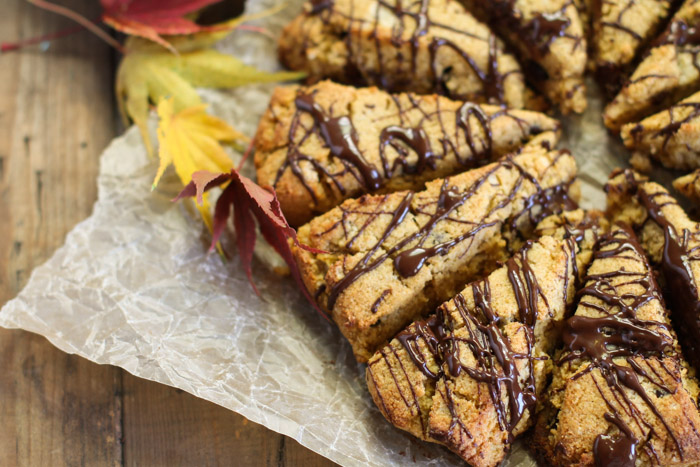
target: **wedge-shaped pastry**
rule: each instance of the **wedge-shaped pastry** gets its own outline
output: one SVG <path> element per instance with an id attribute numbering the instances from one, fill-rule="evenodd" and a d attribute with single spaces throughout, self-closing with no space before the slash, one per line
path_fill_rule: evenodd
<path id="1" fill-rule="evenodd" d="M 297 248 L 293 252 L 308 290 L 321 308 L 330 314 L 352 346 L 358 360 L 364 362 L 385 342 L 421 314 L 451 297 L 468 281 L 493 268 L 496 262 L 506 258 L 507 247 L 505 233 L 514 228 L 525 229 L 534 215 L 544 217 L 549 213 L 573 206 L 567 194 L 576 172 L 574 158 L 566 151 L 547 151 L 540 147 L 525 147 L 519 154 L 506 156 L 497 162 L 450 178 L 433 180 L 423 192 L 402 191 L 386 195 L 367 195 L 344 203 L 300 228 L 298 234 L 300 242 L 328 253 L 316 254 Z"/>
<path id="2" fill-rule="evenodd" d="M 477 20 L 455 0 L 422 0 L 415 2 L 404 2 L 400 0 L 316 0 L 305 5 L 304 12 L 285 28 L 279 41 L 279 53 L 282 63 L 291 69 L 307 71 L 311 83 L 324 78 L 355 85 L 375 85 L 394 92 L 436 93 L 480 103 L 504 104 L 512 108 L 530 107 L 531 93 L 527 90 L 519 65 L 513 56 L 505 52 L 502 44 L 485 25 Z"/>
<path id="3" fill-rule="evenodd" d="M 673 181 L 673 187 L 685 196 L 696 202 L 700 202 L 700 168 L 694 171 L 678 178 Z"/>
<path id="4" fill-rule="evenodd" d="M 587 46 L 583 26 L 576 3 L 569 0 L 536 1 L 532 0 L 462 0 L 468 9 L 487 22 L 516 50 L 520 53 L 529 81 L 538 88 L 565 113 L 573 112 L 580 113 L 586 109 L 586 94 L 583 78 L 586 66 L 587 54 Z"/>
<path id="5" fill-rule="evenodd" d="M 700 89 L 700 9 L 700 3 L 696 0 L 686 0 L 672 19 L 666 30 L 655 40 L 651 47 L 617 96 L 607 106 L 604 113 L 605 126 L 617 132 L 625 123 L 638 121 L 645 117 L 670 106 Z"/>
<path id="6" fill-rule="evenodd" d="M 647 44 L 656 37 L 670 11 L 673 4 L 672 0 L 608 0 L 597 2 L 599 10 L 594 12 L 592 46 L 596 76 L 609 98 L 613 98 L 621 88 L 625 78 L 631 72 L 634 61 Z"/>
<path id="7" fill-rule="evenodd" d="M 645 119 L 638 123 L 623 126 L 621 134 L 625 146 L 633 152 L 631 163 L 638 171 L 651 171 L 651 158 L 657 160 L 664 166 L 669 168 L 690 170 L 700 168 L 700 91 L 667 109 Z"/>
<path id="8" fill-rule="evenodd" d="M 640 242 L 649 256 L 653 264 L 658 265 L 665 283 L 666 298 L 672 313 L 672 318 L 685 355 L 694 366 L 700 367 L 700 296 L 698 292 L 700 281 L 700 225 L 690 219 L 675 199 L 659 184 L 648 181 L 640 175 L 630 170 L 619 173 L 614 173 L 607 186 L 609 215 L 638 229 Z"/>
<path id="9" fill-rule="evenodd" d="M 615 225 L 612 232 L 599 241 L 586 277 L 585 286 L 578 294 L 580 300 L 574 316 L 565 321 L 563 333 L 564 350 L 557 360 L 557 367 L 537 422 L 534 437 L 534 447 L 550 465 L 604 466 L 665 465 L 696 465 L 700 460 L 700 416 L 695 401 L 699 391 L 695 380 L 688 377 L 687 365 L 683 360 L 658 286 L 643 250 L 631 228 L 625 225 Z"/>
<path id="10" fill-rule="evenodd" d="M 275 90 L 267 111 L 260 122 L 255 140 L 258 183 L 275 187 L 284 214 L 292 225 L 299 225 L 339 204 L 346 199 L 370 192 L 389 192 L 404 189 L 420 189 L 427 180 L 450 175 L 491 162 L 527 143 L 556 145 L 559 134 L 559 123 L 541 113 L 456 101 L 434 95 L 390 94 L 375 88 L 356 88 L 325 81 L 311 87 L 280 87 Z"/>
<path id="11" fill-rule="evenodd" d="M 521 251 L 485 279 L 468 285 L 452 299 L 439 307 L 436 315 L 425 321 L 416 321 L 372 357 L 366 371 L 367 386 L 376 404 L 391 423 L 423 439 L 444 444 L 474 467 L 496 466 L 503 460 L 512 441 L 531 425 L 537 400 L 545 388 L 547 376 L 551 369 L 548 355 L 557 340 L 567 305 L 574 297 L 573 251 L 569 242 L 546 236 L 534 243 L 527 243 Z"/>

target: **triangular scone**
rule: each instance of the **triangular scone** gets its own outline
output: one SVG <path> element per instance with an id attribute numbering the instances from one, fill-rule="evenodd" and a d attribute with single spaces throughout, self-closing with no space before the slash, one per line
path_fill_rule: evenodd
<path id="1" fill-rule="evenodd" d="M 597 3 L 599 10 L 593 13 L 593 34 L 591 46 L 597 78 L 609 98 L 614 97 L 620 89 L 633 64 L 635 59 L 646 45 L 656 37 L 670 11 L 673 0 L 605 0 Z"/>
<path id="2" fill-rule="evenodd" d="M 573 112 L 580 113 L 586 109 L 586 93 L 583 77 L 586 68 L 587 48 L 583 24 L 576 4 L 570 0 L 550 0 L 546 1 L 524 0 L 462 0 L 468 9 L 487 22 L 520 54 L 529 81 L 538 88 L 565 113 Z"/>
<path id="3" fill-rule="evenodd" d="M 330 314 L 352 346 L 357 359 L 364 362 L 387 340 L 427 310 L 450 298 L 468 281 L 493 268 L 495 263 L 507 257 L 506 232 L 531 222 L 533 209 L 542 217 L 575 204 L 566 196 L 577 172 L 574 159 L 568 151 L 547 151 L 540 147 L 526 146 L 517 154 L 505 156 L 497 162 L 449 178 L 430 181 L 422 192 L 401 191 L 386 195 L 366 195 L 356 200 L 349 200 L 300 228 L 297 234 L 301 243 L 326 252 L 317 254 L 293 246 L 293 252 L 307 288 L 320 307 Z"/>
<path id="4" fill-rule="evenodd" d="M 675 103 L 700 89 L 700 9 L 700 0 L 687 0 L 673 17 L 668 27 L 654 42 L 651 48 L 615 98 L 606 107 L 604 114 L 605 125 L 616 132 L 626 123 L 637 121 Z"/>
<path id="5" fill-rule="evenodd" d="M 691 220 L 678 203 L 661 185 L 647 180 L 632 170 L 613 174 L 606 187 L 608 194 L 608 214 L 613 218 L 634 226 L 638 231 L 640 242 L 649 256 L 653 264 L 658 265 L 665 283 L 666 297 L 672 316 L 673 321 L 686 357 L 696 368 L 700 366 L 700 266 L 700 224 Z"/>
<path id="6" fill-rule="evenodd" d="M 559 134 L 559 123 L 541 113 L 456 101 L 434 95 L 392 94 L 373 88 L 356 88 L 325 81 L 309 87 L 281 87 L 276 89 L 267 110 L 260 122 L 255 140 L 257 179 L 261 185 L 274 187 L 286 218 L 293 225 L 300 225 L 348 199 L 369 192 L 388 192 L 407 189 L 420 189 L 426 181 L 484 165 L 516 149 L 526 143 L 556 145 Z"/>
<path id="7" fill-rule="evenodd" d="M 647 172 L 652 168 L 650 158 L 657 160 L 664 166 L 670 168 L 687 170 L 700 168 L 700 91 L 691 96 L 662 111 L 647 118 L 638 123 L 628 124 L 622 127 L 621 135 L 625 146 L 633 152 L 631 163 L 638 170 Z"/>
<path id="8" fill-rule="evenodd" d="M 282 63 L 291 69 L 307 71 L 310 83 L 325 78 L 353 85 L 375 85 L 392 92 L 436 93 L 481 103 L 504 104 L 511 108 L 530 107 L 531 92 L 527 90 L 520 67 L 513 56 L 505 52 L 502 44 L 487 26 L 477 20 L 455 0 L 423 0 L 416 2 L 404 2 L 398 0 L 317 0 L 304 6 L 305 11 L 285 28 L 279 41 L 279 53 Z"/>
<path id="9" fill-rule="evenodd" d="M 551 465 L 597 466 L 602 465 L 696 465 L 700 460 L 700 416 L 695 402 L 699 391 L 696 381 L 688 375 L 687 365 L 683 359 L 653 272 L 632 229 L 625 225 L 616 225 L 611 232 L 599 241 L 585 280 L 585 287 L 578 292 L 579 302 L 574 316 L 565 321 L 563 333 L 564 351 L 557 359 L 552 383 L 543 402 L 534 435 L 534 449 Z"/>
<path id="10" fill-rule="evenodd" d="M 574 295 L 574 276 L 572 243 L 546 236 L 534 243 L 527 243 L 521 251 L 485 279 L 469 284 L 454 298 L 440 306 L 432 318 L 412 324 L 370 359 L 366 372 L 368 388 L 375 402 L 387 419 L 395 425 L 423 439 L 444 444 L 471 465 L 477 467 L 496 466 L 503 460 L 514 438 L 524 432 L 532 423 L 536 402 L 543 391 L 551 368 L 548 355 L 553 350 L 566 310 Z"/>
<path id="11" fill-rule="evenodd" d="M 696 202 L 700 202 L 700 169 L 696 170 L 683 176 L 679 177 L 673 181 L 673 187 L 686 197 Z"/>

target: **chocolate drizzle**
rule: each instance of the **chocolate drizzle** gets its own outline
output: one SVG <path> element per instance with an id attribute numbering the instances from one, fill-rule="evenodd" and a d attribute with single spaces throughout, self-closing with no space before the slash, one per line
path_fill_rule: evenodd
<path id="1" fill-rule="evenodd" d="M 416 175 L 425 180 L 461 169 L 469 169 L 486 165 L 513 143 L 504 141 L 495 149 L 492 121 L 501 118 L 510 120 L 520 129 L 522 142 L 527 141 L 527 137 L 542 132 L 536 126 L 503 108 L 489 114 L 481 107 L 470 102 L 463 102 L 456 108 L 443 100 L 437 100 L 425 107 L 421 99 L 409 94 L 389 96 L 396 107 L 376 112 L 376 119 L 398 116 L 398 123 L 383 127 L 374 142 L 359 135 L 353 123 L 353 113 L 351 109 L 333 112 L 333 104 L 327 107 L 316 101 L 316 91 L 300 90 L 295 99 L 296 110 L 292 117 L 287 136 L 288 146 L 285 160 L 279 165 L 273 185 L 277 185 L 288 170 L 296 178 L 306 191 L 316 209 L 326 209 L 344 199 L 379 190 L 390 191 L 402 183 L 389 181 Z M 322 146 L 328 148 L 328 153 L 314 149 L 308 154 L 301 148 L 314 138 L 318 138 Z M 426 127 L 436 131 L 432 137 L 427 134 Z M 327 196 L 318 195 L 317 190 L 323 191 Z"/>
<path id="2" fill-rule="evenodd" d="M 441 75 L 439 71 L 439 65 L 438 54 L 441 49 L 446 48 L 450 49 L 457 53 L 474 73 L 481 83 L 483 88 L 483 94 L 487 102 L 494 104 L 504 104 L 504 87 L 503 83 L 505 76 L 501 74 L 498 69 L 496 39 L 494 35 L 489 35 L 489 58 L 487 70 L 483 70 L 469 54 L 452 41 L 444 38 L 435 38 L 430 42 L 429 48 L 431 68 L 435 82 L 435 93 L 442 94 L 455 98 L 466 98 L 470 96 L 457 95 L 447 90 L 445 80 L 448 74 L 446 71 Z"/>
<path id="3" fill-rule="evenodd" d="M 529 241 L 518 255 L 506 263 L 507 275 L 515 296 L 523 326 L 521 331 L 526 333 L 526 351 L 521 353 L 513 350 L 508 337 L 503 333 L 501 320 L 491 302 L 491 290 L 489 279 L 473 283 L 471 287 L 475 304 L 471 308 L 462 294 L 458 294 L 452 301 L 461 319 L 457 329 L 446 305 L 441 306 L 435 315 L 424 321 L 416 322 L 396 337 L 416 366 L 430 380 L 436 381 L 442 378 L 455 378 L 464 372 L 478 382 L 485 384 L 496 412 L 500 428 L 508 434 L 508 440 L 512 442 L 512 432 L 527 411 L 532 411 L 537 401 L 537 396 L 533 364 L 534 329 L 539 311 L 546 308 L 551 314 L 551 309 L 528 260 L 528 253 L 533 244 Z M 431 436 L 446 442 L 453 438 L 455 429 L 460 425 L 467 436 L 471 436 L 463 425 L 459 424 L 459 416 L 451 409 L 453 419 L 448 434 L 431 432 Z M 476 360 L 473 365 L 465 364 L 459 353 L 467 349 Z M 450 408 L 453 404 L 449 391 L 442 394 Z M 527 360 L 525 373 L 518 365 L 518 360 Z M 432 370 L 425 356 L 430 356 L 436 370 Z"/>
<path id="4" fill-rule="evenodd" d="M 321 136 L 330 150 L 331 155 L 339 159 L 352 167 L 353 173 L 358 172 L 360 176 L 356 176 L 367 190 L 377 190 L 382 186 L 383 180 L 374 166 L 366 162 L 358 146 L 358 138 L 357 133 L 349 117 L 344 115 L 339 117 L 331 117 L 314 101 L 313 97 L 307 94 L 299 94 L 295 100 L 295 104 L 298 109 L 308 113 L 312 116 Z"/>
<path id="5" fill-rule="evenodd" d="M 533 228 L 546 217 L 566 211 L 574 210 L 578 208 L 578 204 L 569 195 L 569 189 L 574 180 L 568 183 L 557 185 L 538 191 L 526 199 L 524 204 L 524 208 L 518 215 L 513 217 L 511 224 L 511 231 L 521 231 Z M 526 222 L 522 221 L 526 217 Z"/>
<path id="6" fill-rule="evenodd" d="M 393 125 L 383 129 L 380 135 L 380 155 L 384 171 L 385 177 L 390 179 L 394 174 L 394 170 L 399 166 L 403 167 L 403 172 L 407 174 L 419 174 L 428 169 L 432 170 L 436 170 L 436 156 L 432 150 L 429 139 L 425 132 L 421 127 L 413 128 L 405 128 Z M 397 151 L 399 155 L 390 166 L 385 153 L 385 149 L 388 144 Z M 408 150 L 397 142 L 402 142 L 417 155 L 417 161 L 414 165 L 410 165 L 407 160 Z"/>
<path id="7" fill-rule="evenodd" d="M 398 207 L 394 212 L 390 221 L 381 237 L 374 247 L 368 251 L 356 266 L 349 272 L 337 283 L 332 286 L 329 291 L 327 301 L 327 307 L 329 310 L 333 309 L 338 296 L 343 291 L 360 277 L 366 273 L 376 268 L 387 258 L 386 254 L 380 256 L 380 258 L 370 262 L 372 257 L 398 225 L 402 222 L 406 215 L 409 213 L 411 202 L 413 198 L 413 192 L 408 192 Z M 349 243 L 352 243 L 352 238 Z"/>
<path id="8" fill-rule="evenodd" d="M 463 130 L 467 144 L 470 150 L 471 158 L 468 160 L 459 159 L 462 165 L 466 167 L 472 167 L 480 159 L 490 159 L 492 154 L 493 138 L 489 118 L 480 107 L 472 103 L 466 102 L 459 108 L 457 115 L 457 126 Z M 479 149 L 476 144 L 476 139 L 472 130 L 471 121 L 472 118 L 476 119 L 482 130 L 486 139 L 482 141 L 482 149 Z"/>
<path id="9" fill-rule="evenodd" d="M 509 341 L 499 326 L 500 320 L 492 308 L 489 284 L 488 279 L 482 284 L 476 283 L 472 286 L 476 308 L 470 314 L 463 296 L 459 295 L 455 298 L 455 304 L 463 320 L 469 323 L 469 338 L 454 338 L 446 359 L 452 376 L 458 376 L 462 369 L 472 378 L 487 385 L 492 402 L 496 410 L 500 428 L 508 433 L 508 441 L 512 441 L 512 432 L 525 413 L 533 409 L 537 401 L 537 395 L 534 377 L 532 347 L 534 340 L 533 329 L 538 310 L 537 305 L 539 298 L 544 296 L 533 273 L 520 275 L 521 266 L 514 259 L 508 262 L 508 275 L 522 316 L 533 322 L 525 324 L 527 351 L 521 354 L 513 351 Z M 476 367 L 465 366 L 460 362 L 458 342 L 466 344 L 476 358 Z M 522 376 L 517 364 L 518 359 L 527 359 L 529 367 L 527 374 Z M 530 272 L 527 261 L 528 244 L 523 250 L 522 259 L 522 269 Z M 507 395 L 507 409 L 501 395 L 504 388 Z"/>
<path id="10" fill-rule="evenodd" d="M 655 300 L 663 307 L 663 300 L 646 257 L 632 230 L 627 225 L 619 225 L 617 229 L 599 240 L 593 261 L 616 258 L 639 263 L 643 272 L 635 272 L 628 268 L 586 276 L 586 287 L 579 291 L 580 301 L 577 314 L 566 321 L 562 337 L 566 351 L 559 363 L 582 360 L 589 364 L 571 378 L 578 379 L 595 370 L 599 372 L 613 394 L 612 400 L 607 398 L 595 379 L 592 379 L 610 411 L 604 415 L 607 421 L 617 426 L 619 433 L 614 435 L 602 434 L 596 438 L 594 446 L 596 465 L 634 465 L 640 443 L 622 416 L 633 418 L 635 424 L 648 430 L 650 437 L 656 434 L 649 423 L 640 417 L 640 412 L 624 390 L 626 388 L 636 393 L 663 424 L 682 459 L 683 451 L 674 433 L 641 383 L 640 378 L 646 378 L 663 393 L 671 393 L 659 376 L 655 380 L 651 373 L 656 373 L 646 360 L 654 359 L 663 367 L 662 357 L 675 352 L 669 326 L 664 322 L 644 320 L 637 315 L 640 308 Z M 619 292 L 618 287 L 639 286 L 635 292 Z M 651 455 L 656 455 L 648 439 L 643 448 Z M 598 316 L 582 315 L 579 311 L 589 309 Z M 625 366 L 618 359 L 624 359 Z"/>
<path id="11" fill-rule="evenodd" d="M 572 1 L 567 2 L 558 10 L 551 12 L 541 12 L 534 14 L 528 21 L 523 21 L 523 13 L 515 7 L 516 0 L 483 0 L 478 3 L 490 3 L 487 8 L 491 18 L 490 23 L 496 26 L 500 25 L 502 30 L 506 31 L 518 41 L 520 45 L 524 45 L 530 56 L 536 60 L 540 60 L 546 56 L 553 41 L 561 37 L 568 37 L 575 40 L 577 44 L 582 39 L 570 35 L 566 32 L 571 23 L 566 11 L 570 7 L 575 7 Z"/>
<path id="12" fill-rule="evenodd" d="M 378 6 L 374 20 L 358 18 L 334 10 L 332 0 L 314 0 L 309 14 L 321 16 L 326 23 L 330 22 L 332 15 L 336 14 L 346 18 L 352 25 L 366 24 L 370 29 L 369 36 L 375 44 L 376 62 L 376 70 L 364 69 L 361 64 L 360 54 L 356 50 L 361 46 L 355 45 L 353 34 L 346 34 L 344 38 L 349 56 L 347 61 L 359 69 L 365 85 L 377 85 L 391 92 L 397 92 L 411 88 L 411 76 L 389 76 L 385 73 L 379 32 L 381 11 L 387 11 L 393 14 L 398 21 L 391 31 L 391 42 L 398 50 L 405 44 L 410 44 L 410 54 L 411 72 L 414 77 L 418 71 L 418 56 L 423 46 L 428 48 L 434 81 L 434 92 L 441 94 L 446 93 L 454 98 L 474 100 L 481 94 L 488 103 L 504 104 L 504 91 L 503 81 L 510 73 L 501 74 L 498 67 L 498 54 L 496 37 L 492 35 L 486 38 L 477 36 L 469 31 L 430 19 L 430 0 L 421 0 L 414 2 L 378 0 Z M 445 79 L 450 70 L 440 72 L 437 51 L 446 46 L 455 51 L 475 74 L 480 81 L 483 89 L 479 94 L 459 95 L 445 88 Z M 480 68 L 469 52 L 452 41 L 440 36 L 440 31 L 446 31 L 489 43 L 489 60 L 485 69 Z M 435 31 L 431 39 L 424 38 Z M 403 60 L 403 56 L 399 53 L 397 60 Z M 411 31 L 407 39 L 406 30 Z"/>
<path id="13" fill-rule="evenodd" d="M 700 44 L 700 27 L 697 25 L 689 25 L 684 19 L 674 19 L 668 26 L 665 32 L 655 41 L 654 46 L 659 46 L 667 44 L 673 44 L 677 46 L 694 45 Z"/>
<path id="14" fill-rule="evenodd" d="M 618 417 L 608 412 L 604 415 L 607 421 L 617 426 L 620 432 L 615 435 L 602 434 L 597 436 L 594 442 L 593 450 L 596 467 L 635 467 L 637 456 L 637 447 L 639 442 L 629 427 Z"/>
<path id="15" fill-rule="evenodd" d="M 667 151 L 668 145 L 683 125 L 688 123 L 700 117 L 700 102 L 680 102 L 670 107 L 667 111 L 669 116 L 669 123 L 660 129 L 653 132 L 652 137 L 663 137 L 664 139 L 661 149 L 664 153 Z M 632 128 L 631 132 L 636 144 L 640 144 L 640 140 L 644 133 L 644 127 L 642 123 L 639 123 Z M 677 111 L 682 111 L 682 109 L 692 109 L 689 114 L 677 121 L 673 113 Z"/>
<path id="16" fill-rule="evenodd" d="M 616 96 L 630 72 L 635 59 L 643 49 L 648 40 L 632 29 L 623 24 L 626 18 L 634 18 L 640 12 L 634 7 L 640 5 L 636 0 L 628 0 L 624 7 L 618 2 L 612 7 L 613 11 L 617 8 L 617 15 L 609 20 L 602 20 L 602 5 L 598 4 L 596 8 L 596 18 L 595 23 L 601 25 L 601 31 L 606 28 L 622 31 L 630 37 L 631 42 L 621 44 L 626 48 L 634 52 L 626 57 L 618 58 L 612 61 L 602 60 L 600 56 L 606 56 L 606 50 L 597 50 L 598 58 L 596 65 L 595 75 L 597 80 L 602 86 L 605 96 L 610 100 Z M 595 45 L 609 48 L 609 37 Z"/>
<path id="17" fill-rule="evenodd" d="M 491 215 L 515 200 L 525 180 L 535 185 L 534 196 L 549 189 L 542 189 L 535 178 L 514 162 L 512 155 L 502 159 L 464 191 L 455 186 L 451 186 L 448 178 L 443 181 L 438 198 L 435 203 L 425 207 L 412 207 L 413 192 L 406 194 L 397 208 L 391 212 L 381 213 L 391 215 L 391 219 L 378 240 L 348 272 L 337 282 L 329 286 L 326 304 L 327 309 L 332 310 L 338 297 L 352 284 L 366 273 L 373 270 L 388 260 L 392 260 L 395 271 L 402 277 L 409 278 L 417 275 L 429 259 L 436 256 L 448 254 L 456 245 L 474 238 L 480 231 L 499 225 L 498 220 L 486 221 Z M 518 177 L 509 192 L 490 207 L 480 219 L 466 219 L 462 216 L 452 217 L 456 210 L 479 191 L 495 172 L 504 167 L 518 171 Z M 421 222 L 420 227 L 391 246 L 384 243 L 414 208 L 419 215 L 427 215 L 427 219 Z M 462 233 L 432 245 L 425 245 L 428 241 L 433 239 L 434 228 L 444 222 L 452 222 L 468 226 Z M 568 186 L 568 181 L 563 188 L 551 188 L 552 192 L 559 194 L 555 197 L 548 197 L 552 209 L 565 198 L 564 194 Z M 364 230 L 368 224 L 364 224 L 354 236 L 348 240 L 346 247 L 350 247 L 355 240 Z M 524 208 L 516 216 L 521 215 L 533 207 L 527 201 Z M 345 227 L 342 218 L 337 225 Z M 569 153 L 561 152 L 560 156 Z"/>
<path id="18" fill-rule="evenodd" d="M 640 189 L 638 193 L 639 199 L 653 221 L 660 226 L 664 234 L 664 243 L 661 266 L 667 289 L 673 292 L 668 294 L 669 302 L 676 322 L 680 324 L 677 328 L 685 354 L 696 366 L 700 363 L 700 348 L 698 344 L 700 337 L 700 297 L 694 278 L 692 270 L 692 263 L 700 260 L 700 246 L 697 241 L 698 230 L 692 232 L 685 228 L 679 233 L 663 212 L 663 207 L 678 204 L 666 192 L 650 193 Z M 656 200 L 660 197 L 666 197 L 665 201 L 660 203 Z"/>
<path id="19" fill-rule="evenodd" d="M 644 39 L 638 33 L 628 27 L 624 26 L 623 24 L 625 13 L 634 12 L 633 7 L 637 4 L 637 0 L 628 0 L 624 7 L 620 8 L 616 18 L 612 21 L 604 21 L 600 19 L 601 26 L 615 29 L 624 32 L 630 36 L 636 41 L 640 42 Z M 598 10 L 603 7 L 600 4 Z M 601 14 L 599 10 L 597 14 Z"/>

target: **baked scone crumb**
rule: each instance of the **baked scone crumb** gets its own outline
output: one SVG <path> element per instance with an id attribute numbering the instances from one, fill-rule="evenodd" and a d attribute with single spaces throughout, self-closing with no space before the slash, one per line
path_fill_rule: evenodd
<path id="1" fill-rule="evenodd" d="M 422 192 L 403 191 L 384 195 L 366 195 L 354 200 L 349 200 L 300 228 L 297 234 L 300 242 L 327 253 L 317 254 L 292 246 L 293 252 L 306 286 L 321 308 L 329 313 L 351 344 L 359 361 L 365 361 L 384 343 L 411 322 L 451 297 L 467 282 L 493 270 L 498 262 L 507 259 L 509 234 L 512 230 L 533 231 L 538 220 L 550 214 L 575 207 L 568 194 L 576 172 L 574 159 L 568 151 L 548 151 L 544 148 L 527 146 L 495 163 L 454 176 L 429 182 Z"/>
<path id="2" fill-rule="evenodd" d="M 255 139 L 257 179 L 261 185 L 275 188 L 283 213 L 292 226 L 297 226 L 351 198 L 370 192 L 389 192 L 408 189 L 420 190 L 426 181 L 447 176 L 489 163 L 525 144 L 540 144 L 554 147 L 559 137 L 559 122 L 540 113 L 451 100 L 437 95 L 391 94 L 376 88 L 356 88 L 324 81 L 309 87 L 289 86 L 276 88 L 269 105 L 259 124 Z"/>
<path id="3" fill-rule="evenodd" d="M 309 84 L 324 78 L 355 85 L 374 85 L 392 92 L 436 93 L 480 103 L 504 104 L 510 108 L 534 108 L 538 101 L 527 88 L 519 64 L 487 26 L 476 19 L 456 0 L 422 0 L 414 2 L 402 2 L 398 0 L 324 0 L 307 3 L 302 14 L 295 19 L 285 28 L 279 41 L 279 53 L 282 63 L 289 68 L 308 72 Z"/>
<path id="4" fill-rule="evenodd" d="M 534 447 L 545 460 L 554 465 L 690 465 L 700 461 L 700 417 L 695 402 L 698 392 L 697 382 L 687 374 L 687 366 L 681 355 L 660 291 L 644 252 L 631 228 L 625 224 L 618 224 L 598 242 L 586 278 L 585 287 L 577 293 L 580 299 L 575 315 L 565 322 L 563 334 L 564 349 L 557 359 L 557 367 L 534 432 Z"/>
<path id="5" fill-rule="evenodd" d="M 651 261 L 660 270 L 666 292 L 665 296 L 686 358 L 696 367 L 700 364 L 700 293 L 700 225 L 691 219 L 665 188 L 628 169 L 620 172 L 614 172 L 606 187 L 608 194 L 608 214 L 612 219 L 624 222 L 634 227 L 639 233 L 639 239 Z"/>
<path id="6" fill-rule="evenodd" d="M 632 74 L 618 94 L 606 107 L 604 113 L 604 122 L 607 127 L 617 132 L 625 123 L 636 122 L 677 102 L 700 90 L 700 9 L 700 0 L 685 0 L 679 10 L 675 13 L 665 31 L 653 42 Z"/>
<path id="7" fill-rule="evenodd" d="M 546 236 L 535 242 L 528 242 L 521 251 L 485 279 L 470 284 L 452 299 L 441 306 L 435 316 L 412 324 L 371 358 L 365 376 L 374 401 L 389 421 L 423 439 L 444 444 L 473 466 L 495 466 L 503 460 L 514 438 L 523 433 L 531 424 L 537 399 L 544 389 L 551 366 L 548 354 L 554 345 L 567 305 L 574 296 L 572 257 L 569 242 Z"/>
<path id="8" fill-rule="evenodd" d="M 628 124 L 622 127 L 621 136 L 626 147 L 632 151 L 631 163 L 635 169 L 644 172 L 651 170 L 652 166 L 650 159 L 660 162 L 665 167 L 675 169 L 688 170 L 700 168 L 700 91 L 666 109 L 645 119 L 640 122 Z"/>
<path id="9" fill-rule="evenodd" d="M 571 0 L 550 0 L 546 1 L 520 0 L 462 0 L 469 10 L 491 26 L 518 53 L 529 82 L 542 91 L 547 98 L 557 106 L 562 113 L 582 113 L 587 106 L 585 85 L 583 80 L 587 57 L 587 42 L 577 4 Z"/>

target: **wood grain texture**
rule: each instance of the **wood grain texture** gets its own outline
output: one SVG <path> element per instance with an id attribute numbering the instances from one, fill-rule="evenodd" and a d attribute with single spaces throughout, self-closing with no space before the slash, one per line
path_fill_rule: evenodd
<path id="1" fill-rule="evenodd" d="M 37 48 L 0 56 L 0 243 L 0 304 L 16 295 L 28 278 L 32 268 L 40 264 L 62 243 L 67 232 L 90 213 L 96 194 L 97 155 L 114 135 L 113 106 L 103 97 L 110 94 L 112 75 L 110 51 L 85 32 L 54 43 L 45 54 Z M 2 330 L 0 339 L 0 465 L 119 465 L 122 461 L 120 433 L 120 397 L 121 371 L 113 367 L 99 366 L 57 350 L 40 337 L 23 332 Z M 70 22 L 18 0 L 3 2 L 3 14 L 0 18 L 0 41 L 31 37 L 70 26 Z M 65 4 L 94 16 L 98 14 L 98 4 L 89 0 L 75 0 Z"/>
<path id="2" fill-rule="evenodd" d="M 116 367 L 95 364 L 59 351 L 41 337 L 26 332 L 0 330 L 0 466 L 159 465 L 287 465 L 326 466 L 334 464 L 293 441 L 247 420 L 239 415 L 178 390 L 134 377 Z M 86 31 L 52 43 L 47 52 L 35 47 L 0 56 L 0 306 L 17 294 L 33 269 L 47 259 L 62 243 L 69 230 L 90 214 L 95 198 L 99 154 L 117 132 L 112 89 L 114 53 Z M 0 41 L 11 41 L 56 31 L 72 25 L 69 21 L 42 11 L 22 0 L 5 0 L 0 21 Z M 56 1 L 94 19 L 99 13 L 98 2 L 91 0 Z"/>

